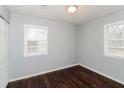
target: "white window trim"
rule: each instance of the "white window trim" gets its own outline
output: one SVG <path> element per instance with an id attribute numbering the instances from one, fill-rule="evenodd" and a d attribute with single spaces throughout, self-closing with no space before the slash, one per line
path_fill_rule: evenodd
<path id="1" fill-rule="evenodd" d="M 40 26 L 36 25 L 24 24 L 24 56 L 27 57 L 32 56 L 36 56 L 43 55 L 44 56 L 48 54 L 48 28 L 47 26 Z M 47 37 L 47 47 L 46 45 L 47 50 L 46 53 L 41 53 L 43 52 L 39 53 L 27 53 L 27 41 L 25 37 L 27 29 L 27 26 L 36 27 L 40 28 L 45 27 L 47 30 L 46 29 Z"/>
<path id="2" fill-rule="evenodd" d="M 107 50 L 107 45 L 108 47 L 107 43 L 107 39 L 106 34 L 107 33 L 106 26 L 113 25 L 121 23 L 124 23 L 124 21 L 121 21 L 117 22 L 111 23 L 104 25 L 104 56 L 111 57 L 115 58 L 124 59 L 124 56 L 118 55 L 111 53 L 110 54 Z"/>

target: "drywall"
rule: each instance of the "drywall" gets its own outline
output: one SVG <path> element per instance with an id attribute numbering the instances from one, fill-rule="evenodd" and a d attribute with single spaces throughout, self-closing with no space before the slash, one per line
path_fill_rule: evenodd
<path id="1" fill-rule="evenodd" d="M 124 11 L 120 11 L 122 12 L 115 13 L 105 17 L 101 19 L 96 20 L 89 23 L 80 25 L 78 31 L 79 29 L 79 60 L 78 58 L 79 62 L 80 63 L 93 69 L 97 71 L 105 74 L 120 81 L 124 82 L 124 59 L 116 58 L 115 58 L 104 56 L 104 25 L 110 23 L 116 22 L 124 20 Z"/>
<path id="2" fill-rule="evenodd" d="M 9 35 L 9 80 L 16 79 L 22 77 L 28 76 L 43 72 L 50 71 L 57 68 L 66 66 L 78 63 L 82 64 L 95 70 L 98 72 L 105 74 L 120 81 L 124 82 L 124 76 L 123 72 L 124 68 L 123 69 L 124 63 L 124 59 L 116 58 L 115 58 L 104 56 L 104 25 L 106 24 L 124 20 L 124 11 L 119 12 L 94 21 L 84 24 L 78 26 L 78 32 L 77 30 L 77 26 L 71 24 L 63 23 L 55 21 L 33 17 L 14 14 L 11 15 L 11 21 Z M 48 26 L 48 55 L 46 56 L 40 56 L 24 57 L 24 24 L 40 25 L 44 25 Z"/>
<path id="3" fill-rule="evenodd" d="M 78 33 L 75 25 L 64 23 L 53 21 L 43 19 L 32 17 L 14 14 L 12 14 L 11 17 L 11 21 L 9 35 L 9 80 L 10 80 L 26 76 L 44 72 L 44 71 L 48 71 L 53 69 L 70 65 L 75 64 L 77 61 L 77 52 L 78 46 L 77 48 L 78 42 Z M 48 26 L 48 55 L 44 56 L 38 56 L 24 57 L 24 24 L 39 25 L 43 25 Z"/>
<path id="4" fill-rule="evenodd" d="M 10 21 L 10 14 L 6 8 L 5 6 L 1 5 L 0 6 L 0 15 L 5 18 L 9 23 Z"/>

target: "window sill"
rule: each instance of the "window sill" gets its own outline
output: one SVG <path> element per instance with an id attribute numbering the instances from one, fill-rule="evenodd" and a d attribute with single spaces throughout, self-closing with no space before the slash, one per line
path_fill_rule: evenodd
<path id="1" fill-rule="evenodd" d="M 109 57 L 120 59 L 124 59 L 124 56 L 112 54 L 106 53 L 104 53 L 104 56 Z"/>
<path id="2" fill-rule="evenodd" d="M 45 56 L 49 54 L 45 53 L 46 54 L 39 53 L 35 53 L 31 54 L 24 54 L 24 57 L 28 57 L 37 56 Z"/>

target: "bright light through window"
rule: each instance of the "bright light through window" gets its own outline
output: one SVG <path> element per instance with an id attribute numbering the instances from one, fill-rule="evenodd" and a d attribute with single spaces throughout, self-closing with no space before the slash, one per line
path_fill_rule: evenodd
<path id="1" fill-rule="evenodd" d="M 105 25 L 104 28 L 105 32 L 104 37 L 105 35 L 104 39 L 105 37 L 105 47 L 104 45 L 105 49 L 105 55 L 112 56 L 120 57 L 124 57 L 124 21 L 122 21 L 120 22 L 114 23 Z"/>
<path id="2" fill-rule="evenodd" d="M 38 26 L 25 24 L 24 29 L 25 27 L 24 31 L 25 29 L 24 33 L 25 32 L 24 38 L 25 48 L 24 46 L 25 52 L 24 50 L 25 53 L 24 54 L 25 56 L 40 55 L 45 55 L 49 52 L 48 51 L 47 45 L 48 47 L 47 42 L 48 44 L 47 36 L 47 32 L 48 28 L 45 26 Z"/>

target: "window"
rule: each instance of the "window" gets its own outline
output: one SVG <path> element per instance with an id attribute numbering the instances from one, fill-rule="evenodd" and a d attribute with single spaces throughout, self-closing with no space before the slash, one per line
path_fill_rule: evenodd
<path id="1" fill-rule="evenodd" d="M 25 24 L 24 27 L 24 54 L 25 56 L 40 55 L 47 55 L 47 49 L 48 51 L 47 45 L 48 47 L 47 42 L 48 44 L 47 37 L 47 32 L 48 28 L 45 26 L 38 26 Z"/>
<path id="2" fill-rule="evenodd" d="M 124 20 L 123 22 L 119 22 L 110 24 L 104 26 L 104 32 L 105 30 L 104 36 L 105 42 L 104 46 L 105 50 L 103 51 L 105 51 L 105 55 L 111 56 L 124 57 Z"/>

